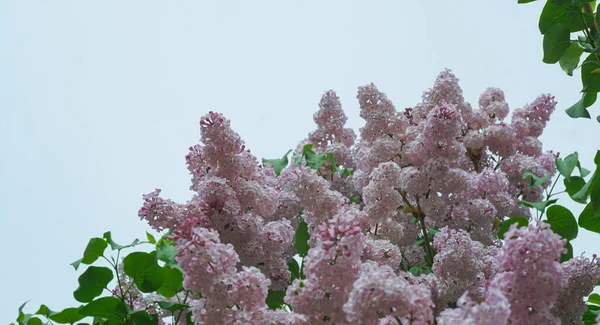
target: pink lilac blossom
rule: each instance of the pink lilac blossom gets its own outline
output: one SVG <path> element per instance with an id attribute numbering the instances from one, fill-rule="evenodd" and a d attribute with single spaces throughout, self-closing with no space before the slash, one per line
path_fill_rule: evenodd
<path id="1" fill-rule="evenodd" d="M 582 314 L 588 309 L 583 299 L 590 294 L 600 279 L 600 269 L 596 263 L 584 257 L 575 257 L 561 264 L 563 271 L 563 278 L 566 284 L 559 293 L 557 300 L 552 310 L 553 314 L 561 319 L 562 324 L 582 324 Z"/>
<path id="2" fill-rule="evenodd" d="M 327 159 L 318 170 L 293 163 L 276 177 L 272 166 L 261 166 L 223 115 L 211 112 L 200 120 L 202 143 L 191 147 L 186 159 L 195 196 L 183 205 L 160 197 L 160 189 L 146 195 L 138 215 L 158 231 L 169 229 L 175 233 L 185 288 L 203 295 L 189 303 L 196 324 L 430 324 L 436 316 L 438 324 L 558 324 L 579 319 L 583 310 L 580 303 L 563 308 L 559 301 L 581 300 L 599 276 L 598 268 L 577 258 L 561 265 L 557 262 L 565 244 L 546 224 L 534 222 L 526 228 L 512 227 L 506 234 L 504 243 L 494 236 L 498 222 L 515 215 L 529 216 L 529 210 L 516 204 L 517 200 L 539 201 L 550 180 L 534 188 L 522 175 L 528 171 L 539 177 L 555 173 L 553 152 L 543 152 L 539 138 L 556 104 L 552 96 L 544 95 L 513 113 L 511 123 L 505 121 L 510 111 L 503 91 L 490 87 L 480 96 L 477 110 L 465 101 L 456 76 L 448 69 L 438 75 L 432 88 L 425 92 L 420 103 L 400 111 L 373 83 L 359 88 L 357 96 L 364 124 L 358 142 L 352 129 L 345 127 L 347 119 L 336 92 L 326 91 L 313 118 L 318 128 L 297 146 L 296 157 L 309 142 L 316 154 L 331 153 L 337 166 L 354 169 L 352 176 L 342 176 Z M 310 250 L 304 260 L 303 276 L 291 281 L 287 265 L 294 254 L 294 233 L 301 219 L 308 224 Z M 406 271 L 416 266 L 426 271 L 425 249 L 416 243 L 424 238 L 422 227 L 436 233 L 431 244 L 436 252 L 430 274 L 414 276 Z M 268 290 L 285 290 L 285 301 L 293 312 L 266 309 L 265 300 Z M 135 308 L 149 307 L 136 299 Z"/>
<path id="3" fill-rule="evenodd" d="M 353 284 L 359 273 L 361 262 L 360 258 L 366 241 L 358 223 L 351 217 L 342 214 L 325 223 L 319 224 L 316 240 L 318 244 L 309 250 L 308 256 L 304 259 L 305 267 L 304 271 L 306 279 L 296 279 L 287 289 L 284 301 L 292 306 L 294 312 L 306 315 L 310 324 L 327 323 L 346 324 L 346 316 L 343 306 L 349 295 Z"/>
<path id="4" fill-rule="evenodd" d="M 236 265 L 240 260 L 232 245 L 221 243 L 217 231 L 200 227 L 195 227 L 181 232 L 176 232 L 175 237 L 177 244 L 176 248 L 179 252 L 177 259 L 179 265 L 184 272 L 184 288 L 193 292 L 202 294 L 202 298 L 194 301 L 191 306 L 194 322 L 201 324 L 215 324 L 219 323 L 234 324 L 241 320 L 253 324 L 259 324 L 259 321 L 254 319 L 267 311 L 265 301 L 270 282 L 258 268 L 242 266 L 239 272 Z M 291 318 L 303 319 L 300 315 L 290 315 Z M 189 223 L 189 227 L 193 227 L 193 223 Z"/>
<path id="5" fill-rule="evenodd" d="M 432 303 L 429 289 L 419 286 L 410 284 L 403 278 L 398 276 L 391 267 L 368 261 L 362 264 L 360 273 L 358 278 L 354 283 L 352 291 L 344 307 L 349 322 L 353 324 L 378 324 L 381 318 L 391 316 L 403 324 L 425 325 L 433 322 Z"/>
<path id="6" fill-rule="evenodd" d="M 469 234 L 463 230 L 454 230 L 444 227 L 434 236 L 433 245 L 437 252 L 434 258 L 434 262 L 432 266 L 432 271 L 438 278 L 438 298 L 436 301 L 436 307 L 446 306 L 449 302 L 457 301 L 465 292 L 469 292 L 471 295 L 479 300 L 482 295 L 485 282 L 485 275 L 483 271 L 485 267 L 484 256 L 484 246 L 479 242 L 471 240 Z"/>
<path id="7" fill-rule="evenodd" d="M 567 252 L 564 246 L 566 241 L 552 231 L 549 224 L 541 222 L 533 222 L 526 228 L 518 228 L 514 223 L 504 235 L 505 241 L 498 258 L 500 263 L 498 272 L 491 282 L 491 286 L 501 291 L 508 299 L 511 311 L 509 320 L 513 324 L 560 324 L 560 319 L 553 315 L 551 310 L 557 299 L 562 288 L 567 284 L 564 275 L 564 271 L 558 262 L 560 255 Z"/>
<path id="8" fill-rule="evenodd" d="M 330 189 L 330 184 L 323 178 L 317 175 L 313 170 L 306 166 L 296 166 L 292 168 L 284 169 L 280 175 L 281 181 L 287 183 L 298 198 L 300 203 L 304 208 L 305 221 L 311 225 L 317 225 L 331 218 L 339 213 L 347 200 L 338 192 Z"/>
<path id="9" fill-rule="evenodd" d="M 437 325 L 504 325 L 509 324 L 510 307 L 509 302 L 502 292 L 494 288 L 490 288 L 486 293 L 483 301 L 479 303 L 472 299 L 465 293 L 457 302 L 457 308 L 452 309 L 448 308 L 441 312 L 437 320 Z"/>
<path id="10" fill-rule="evenodd" d="M 290 221 L 285 218 L 295 218 L 299 210 L 293 206 L 298 202 L 283 186 L 279 186 L 272 168 L 262 168 L 255 157 L 247 150 L 241 137 L 231 129 L 230 121 L 218 113 L 210 112 L 200 120 L 202 145 L 190 146 L 190 152 L 186 157 L 188 169 L 192 175 L 192 188 L 197 194 L 185 206 L 159 197 L 160 189 L 144 196 L 145 203 L 139 212 L 140 217 L 147 220 L 152 227 L 159 231 L 166 229 L 175 230 L 188 219 L 195 218 L 200 226 L 216 230 L 223 241 L 231 244 L 235 247 L 243 265 L 258 267 L 271 279 L 273 288 L 285 289 L 290 275 L 286 264 L 293 254 L 292 244 L 294 229 Z M 289 212 L 290 205 L 295 212 Z"/>

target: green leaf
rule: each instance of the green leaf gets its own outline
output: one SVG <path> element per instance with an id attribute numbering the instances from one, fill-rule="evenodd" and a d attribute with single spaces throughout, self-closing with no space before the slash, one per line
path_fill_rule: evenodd
<path id="1" fill-rule="evenodd" d="M 113 273 L 109 268 L 105 267 L 90 266 L 78 279 L 79 287 L 74 291 L 73 295 L 76 300 L 80 302 L 89 302 L 101 294 L 104 289 L 113 278 Z"/>
<path id="2" fill-rule="evenodd" d="M 579 162 L 578 162 L 577 166 L 580 172 L 580 177 L 585 177 L 590 174 L 590 170 L 586 169 L 582 167 L 581 166 Z"/>
<path id="3" fill-rule="evenodd" d="M 38 315 L 49 316 L 56 314 L 57 313 L 49 309 L 46 305 L 42 304 L 39 308 L 38 311 L 34 314 Z"/>
<path id="4" fill-rule="evenodd" d="M 578 219 L 578 223 L 580 227 L 593 232 L 600 233 L 600 215 L 594 215 L 594 211 L 593 207 L 590 202 L 584 209 L 581 213 Z"/>
<path id="5" fill-rule="evenodd" d="M 139 244 L 141 242 L 137 239 L 136 238 L 131 244 L 123 246 L 118 244 L 112 240 L 112 236 L 110 231 L 104 233 L 103 237 L 110 245 L 112 250 L 119 250 L 121 249 L 133 247 Z"/>
<path id="6" fill-rule="evenodd" d="M 593 293 L 588 297 L 587 302 L 592 303 L 598 305 L 600 305 L 600 295 L 596 293 Z"/>
<path id="7" fill-rule="evenodd" d="M 157 325 L 158 323 L 158 319 L 156 315 L 147 314 L 149 313 L 145 310 L 141 310 L 131 314 L 130 316 L 133 323 L 133 325 Z"/>
<path id="8" fill-rule="evenodd" d="M 302 155 L 298 156 L 295 156 L 293 162 L 295 163 L 293 164 L 300 165 L 301 165 L 303 157 Z"/>
<path id="9" fill-rule="evenodd" d="M 596 101 L 597 93 L 592 92 L 590 93 L 583 93 L 582 98 L 576 103 L 564 111 L 572 118 L 590 118 L 589 112 L 586 108 L 590 106 Z"/>
<path id="10" fill-rule="evenodd" d="M 186 325 L 194 325 L 194 322 L 192 320 L 192 312 L 188 312 L 186 315 Z"/>
<path id="11" fill-rule="evenodd" d="M 587 311 L 583 313 L 583 321 L 585 325 L 592 325 L 596 324 L 595 320 L 597 316 L 600 312 L 600 307 L 595 305 L 592 305 L 588 304 L 587 307 Z"/>
<path id="12" fill-rule="evenodd" d="M 308 226 L 305 221 L 301 221 L 298 226 L 296 232 L 296 236 L 295 240 L 294 245 L 300 257 L 304 257 L 308 254 L 309 248 L 308 241 L 310 237 L 308 230 Z"/>
<path id="13" fill-rule="evenodd" d="M 584 51 L 579 45 L 577 41 L 572 41 L 569 47 L 562 56 L 559 61 L 561 68 L 567 75 L 572 76 L 574 70 L 579 66 L 580 58 Z"/>
<path id="14" fill-rule="evenodd" d="M 25 306 L 29 301 L 25 301 L 18 309 L 18 313 L 19 312 L 17 319 L 15 320 L 20 323 L 25 320 L 25 313 L 24 315 L 23 310 Z"/>
<path id="15" fill-rule="evenodd" d="M 583 35 L 579 35 L 578 38 L 577 42 L 579 46 L 583 49 L 584 52 L 590 53 L 594 52 L 594 48 L 593 47 L 588 40 L 588 38 L 587 37 Z"/>
<path id="16" fill-rule="evenodd" d="M 559 172 L 565 179 L 569 179 L 572 173 L 576 167 L 579 161 L 578 160 L 578 154 L 579 153 L 575 152 L 565 157 L 564 160 L 558 157 L 555 158 L 556 167 Z"/>
<path id="17" fill-rule="evenodd" d="M 544 50 L 543 62 L 552 64 L 557 62 L 561 59 L 563 55 L 571 45 L 570 36 L 570 32 L 568 28 L 564 25 L 559 23 L 552 26 L 548 30 L 544 35 L 543 42 L 543 52 Z"/>
<path id="18" fill-rule="evenodd" d="M 573 197 L 571 198 L 578 201 L 587 202 L 587 199 L 590 194 L 591 190 L 591 186 L 598 173 L 596 170 L 590 179 L 578 192 L 571 196 Z"/>
<path id="19" fill-rule="evenodd" d="M 173 268 L 169 268 L 165 268 L 165 279 L 162 285 L 156 292 L 161 295 L 168 298 L 175 296 L 182 288 L 183 282 L 183 273 L 179 269 Z"/>
<path id="20" fill-rule="evenodd" d="M 514 217 L 504 221 L 499 227 L 498 230 L 498 236 L 501 240 L 502 239 L 504 238 L 504 234 L 508 231 L 511 225 L 516 223 L 518 228 L 522 227 L 526 227 L 528 225 L 528 221 L 526 218 L 522 217 Z"/>
<path id="21" fill-rule="evenodd" d="M 584 179 L 581 177 L 577 176 L 573 176 L 569 178 L 571 179 L 570 180 L 565 178 L 564 183 L 566 191 L 571 198 L 575 201 L 579 203 L 586 204 L 588 200 L 582 200 L 574 198 L 573 197 L 576 193 L 580 191 L 586 183 Z"/>
<path id="22" fill-rule="evenodd" d="M 33 317 L 28 320 L 27 325 L 42 325 L 42 323 L 41 319 L 40 319 L 36 317 Z"/>
<path id="23" fill-rule="evenodd" d="M 114 297 L 103 297 L 89 303 L 81 308 L 79 312 L 81 315 L 93 317 L 100 317 L 105 318 L 108 320 L 116 322 L 116 324 L 123 324 L 123 320 L 127 315 L 127 308 L 125 304 L 119 299 Z"/>
<path id="24" fill-rule="evenodd" d="M 600 62 L 595 54 L 591 52 L 583 63 L 581 69 L 581 75 L 583 87 L 582 92 L 591 93 L 596 93 L 600 91 L 600 73 L 593 72 L 600 67 Z"/>
<path id="25" fill-rule="evenodd" d="M 80 259 L 71 263 L 69 264 L 74 267 L 75 270 L 79 270 L 78 269 L 83 259 Z"/>
<path id="26" fill-rule="evenodd" d="M 79 308 L 67 308 L 61 311 L 56 314 L 49 317 L 51 320 L 57 323 L 62 324 L 73 324 L 78 321 L 84 318 L 84 316 L 79 313 L 79 312 L 82 307 L 77 307 Z"/>
<path id="27" fill-rule="evenodd" d="M 415 276 L 419 276 L 422 274 L 430 274 L 431 272 L 431 268 L 427 266 L 423 267 L 417 265 L 410 268 L 409 271 L 411 273 Z"/>
<path id="28" fill-rule="evenodd" d="M 529 186 L 532 187 L 536 187 L 541 185 L 546 182 L 551 175 L 552 174 L 549 174 L 543 177 L 539 178 L 535 175 L 529 172 L 527 172 L 523 174 L 523 179 L 531 178 Z"/>
<path id="29" fill-rule="evenodd" d="M 529 3 L 537 0 L 518 0 L 518 4 L 522 4 Z"/>
<path id="30" fill-rule="evenodd" d="M 320 168 L 326 160 L 326 153 L 322 153 L 318 155 L 313 151 L 312 150 L 309 150 L 305 151 L 305 157 L 307 166 L 315 170 Z"/>
<path id="31" fill-rule="evenodd" d="M 578 234 L 578 226 L 577 221 L 571 211 L 565 207 L 560 205 L 554 205 L 549 207 L 546 214 L 548 223 L 550 223 L 552 231 L 562 236 L 561 237 L 570 241 L 575 239 Z"/>
<path id="32" fill-rule="evenodd" d="M 273 165 L 275 174 L 279 176 L 281 171 L 285 168 L 287 167 L 289 161 L 288 160 L 288 156 L 290 152 L 292 152 L 291 148 L 282 158 L 278 159 L 262 159 L 263 167 L 266 163 L 267 164 Z"/>
<path id="33" fill-rule="evenodd" d="M 179 267 L 176 260 L 176 256 L 179 252 L 171 243 L 173 242 L 166 240 L 162 239 L 157 243 L 156 250 L 156 256 L 158 260 L 165 262 L 166 265 L 172 267 Z"/>
<path id="34" fill-rule="evenodd" d="M 302 151 L 302 155 L 306 155 L 304 154 L 308 151 L 312 151 L 313 145 L 313 144 L 308 143 L 310 144 L 306 144 L 303 148 Z"/>
<path id="35" fill-rule="evenodd" d="M 291 274 L 290 283 L 294 281 L 292 280 L 299 279 L 300 277 L 300 267 L 296 259 L 292 258 L 290 262 L 288 262 L 288 270 L 289 270 Z"/>
<path id="36" fill-rule="evenodd" d="M 285 291 L 279 290 L 273 290 L 269 289 L 268 294 L 265 301 L 269 309 L 278 309 L 282 307 L 285 303 L 284 304 Z"/>
<path id="37" fill-rule="evenodd" d="M 154 244 L 156 244 L 156 240 L 154 236 L 151 234 L 147 232 L 146 231 L 146 235 L 149 243 Z"/>
<path id="38" fill-rule="evenodd" d="M 45 305 L 42 304 L 36 313 L 38 315 L 42 315 L 47 317 L 51 320 L 57 323 L 62 324 L 73 324 L 78 321 L 84 318 L 84 316 L 78 313 L 82 306 L 75 308 L 76 307 L 67 308 L 59 312 L 55 312 L 51 310 Z"/>
<path id="39" fill-rule="evenodd" d="M 565 247 L 567 250 L 567 252 L 563 254 L 561 254 L 560 261 L 560 263 L 570 260 L 572 257 L 573 259 L 573 248 L 570 242 L 568 240 L 565 245 Z"/>
<path id="40" fill-rule="evenodd" d="M 534 208 L 540 211 L 544 211 L 545 207 L 546 207 L 558 201 L 556 200 L 558 199 L 551 199 L 553 200 L 549 200 L 540 202 L 536 202 L 518 201 L 517 203 L 527 207 Z"/>
<path id="41" fill-rule="evenodd" d="M 166 274 L 166 270 L 157 264 L 156 252 L 147 253 L 143 252 L 133 252 L 124 258 L 123 263 L 123 267 L 124 273 L 133 279 L 139 290 L 145 293 L 154 292 L 162 286 L 165 280 Z"/>
<path id="42" fill-rule="evenodd" d="M 108 245 L 104 239 L 100 238 L 91 238 L 85 250 L 82 258 L 81 263 L 86 264 L 91 264 L 97 260 L 101 256 L 103 256 L 105 250 Z"/>
<path id="43" fill-rule="evenodd" d="M 162 301 L 158 301 L 156 302 L 160 307 L 161 309 L 170 311 L 171 313 L 178 311 L 183 310 L 190 307 L 188 305 L 172 302 Z"/>
<path id="44" fill-rule="evenodd" d="M 560 6 L 552 1 L 547 1 L 547 2 L 542 11 L 539 22 L 539 29 L 542 34 L 546 34 L 550 29 L 552 27 L 557 24 L 563 24 L 572 32 L 580 31 L 584 29 L 586 25 L 591 26 L 594 20 L 593 16 L 586 13 L 582 13 L 580 7 L 572 4 L 567 4 Z M 583 15 L 585 22 L 582 18 Z"/>
<path id="45" fill-rule="evenodd" d="M 344 177 L 347 176 L 345 177 L 352 176 L 353 174 L 353 169 L 351 168 L 345 168 L 345 170 L 344 168 L 340 174 L 340 176 Z"/>
<path id="46" fill-rule="evenodd" d="M 590 194 L 590 200 L 594 210 L 594 215 L 600 215 L 600 173 L 595 173 L 594 177 L 589 181 L 593 183 L 590 185 L 591 189 Z M 596 165 L 596 170 L 600 169 L 600 150 L 598 150 L 595 156 L 594 161 Z"/>

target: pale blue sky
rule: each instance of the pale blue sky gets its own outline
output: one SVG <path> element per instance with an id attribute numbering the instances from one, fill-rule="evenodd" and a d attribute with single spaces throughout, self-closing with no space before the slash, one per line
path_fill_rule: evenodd
<path id="1" fill-rule="evenodd" d="M 72 292 L 77 286 L 77 276 L 68 263 L 79 258 L 89 238 L 111 229 L 117 241 L 125 242 L 143 236 L 148 227 L 136 217 L 143 194 L 159 187 L 165 196 L 182 202 L 190 197 L 189 180 L 184 158 L 188 147 L 199 141 L 199 118 L 210 110 L 223 112 L 257 157 L 279 157 L 314 129 L 312 118 L 322 93 L 331 88 L 339 93 L 351 126 L 357 130 L 362 125 L 355 96 L 357 87 L 373 81 L 400 109 L 416 104 L 441 70 L 447 66 L 459 77 L 467 100 L 476 105 L 480 93 L 488 86 L 502 87 L 512 108 L 520 107 L 542 93 L 553 93 L 560 104 L 542 138 L 546 148 L 566 154 L 578 150 L 586 167 L 590 167 L 598 143 L 584 135 L 600 135 L 600 125 L 594 120 L 571 120 L 562 111 L 579 99 L 580 77 L 568 78 L 557 65 L 542 64 L 541 39 L 536 25 L 543 1 L 521 6 L 514 1 L 198 1 L 66 1 L 0 0 L 0 226 L 4 244 L 1 266 L 0 324 L 11 322 L 21 302 L 31 299 L 31 309 L 44 302 L 57 311 L 74 303 Z M 597 238 L 583 233 L 575 243 L 575 254 L 599 247 Z M 600 107 L 591 107 L 593 116 L 600 114 Z M 569 204 L 580 212 L 582 206 Z"/>

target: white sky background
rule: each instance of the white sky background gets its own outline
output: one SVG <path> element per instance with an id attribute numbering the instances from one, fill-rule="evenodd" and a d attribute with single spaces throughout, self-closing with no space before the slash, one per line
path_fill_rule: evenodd
<path id="1" fill-rule="evenodd" d="M 542 64 L 542 38 L 536 25 L 544 1 L 519 6 L 515 1 L 193 1 L 52 1 L 4 0 L 0 2 L 0 220 L 3 247 L 0 262 L 0 324 L 14 321 L 19 304 L 31 298 L 30 313 L 43 302 L 56 311 L 76 304 L 72 296 L 80 272 L 75 273 L 69 263 L 79 258 L 89 239 L 111 229 L 116 242 L 128 242 L 137 237 L 142 239 L 149 227 L 136 216 L 144 194 L 160 187 L 164 196 L 182 202 L 191 197 L 189 178 L 184 159 L 189 146 L 199 142 L 199 118 L 210 110 L 224 113 L 255 155 L 270 158 L 279 157 L 315 128 L 312 116 L 324 90 L 337 90 L 349 119 L 348 124 L 356 130 L 363 125 L 355 96 L 358 87 L 373 82 L 402 110 L 419 102 L 422 92 L 431 87 L 438 73 L 448 66 L 458 77 L 466 99 L 477 107 L 478 95 L 491 85 L 503 89 L 512 109 L 523 106 L 542 93 L 554 93 L 559 105 L 542 138 L 546 148 L 566 154 L 578 150 L 584 166 L 592 170 L 600 126 L 595 120 L 569 119 L 563 110 L 578 100 L 581 86 L 578 73 L 571 79 L 557 65 Z M 600 236 L 582 232 L 574 243 L 575 253 L 600 251 Z M 600 114 L 599 104 L 591 108 L 592 117 Z M 568 203 L 579 213 L 584 206 Z"/>

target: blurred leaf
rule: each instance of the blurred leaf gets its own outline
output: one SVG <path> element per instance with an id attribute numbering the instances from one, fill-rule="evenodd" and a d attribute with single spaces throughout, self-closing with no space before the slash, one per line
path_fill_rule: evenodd
<path id="1" fill-rule="evenodd" d="M 91 264 L 97 260 L 101 256 L 103 256 L 104 251 L 108 245 L 104 239 L 100 238 L 91 238 L 85 250 L 82 258 L 81 263 L 86 264 Z"/>
<path id="2" fill-rule="evenodd" d="M 265 301 L 270 310 L 271 309 L 277 309 L 281 308 L 284 304 L 285 291 L 276 290 L 272 290 L 270 289 L 269 288 L 267 297 Z"/>
<path id="3" fill-rule="evenodd" d="M 562 236 L 561 237 L 570 241 L 575 239 L 578 234 L 578 228 L 577 221 L 574 216 L 569 209 L 560 205 L 553 205 L 549 207 L 546 213 L 548 223 L 550 223 L 552 231 Z"/>
<path id="4" fill-rule="evenodd" d="M 99 317 L 106 318 L 107 320 L 116 322 L 116 324 L 124 324 L 123 321 L 127 314 L 127 308 L 125 304 L 119 299 L 114 297 L 103 297 L 89 303 L 81 308 L 79 312 L 81 315 L 93 317 Z"/>
<path id="5" fill-rule="evenodd" d="M 416 266 L 411 267 L 409 270 L 409 272 L 418 277 L 419 276 L 423 274 L 430 274 L 431 272 L 431 268 L 427 266 L 424 267 L 416 265 Z"/>
<path id="6" fill-rule="evenodd" d="M 595 173 L 594 176 L 590 180 L 591 183 L 590 188 L 590 200 L 594 210 L 594 215 L 600 215 L 600 173 Z M 597 150 L 594 160 L 595 165 L 596 163 L 596 170 L 600 170 L 600 150 Z"/>
<path id="7" fill-rule="evenodd" d="M 47 317 L 51 320 L 57 323 L 62 324 L 73 324 L 78 321 L 84 318 L 84 316 L 78 313 L 82 306 L 75 308 L 73 307 L 64 309 L 59 312 L 55 312 L 51 310 L 45 305 L 41 305 L 36 314 L 43 315 Z"/>
<path id="8" fill-rule="evenodd" d="M 548 30 L 544 35 L 543 42 L 543 50 L 544 54 L 543 58 L 543 62 L 552 64 L 557 62 L 561 59 L 563 55 L 571 45 L 570 36 L 570 32 L 568 28 L 564 25 L 559 23 L 552 26 Z"/>
<path id="9" fill-rule="evenodd" d="M 161 287 L 165 280 L 166 274 L 166 270 L 157 264 L 156 252 L 147 253 L 143 252 L 134 252 L 123 258 L 123 267 L 124 273 L 133 279 L 139 290 L 145 293 L 153 292 Z"/>
<path id="10" fill-rule="evenodd" d="M 579 226 L 585 229 L 593 232 L 600 233 L 600 216 L 594 215 L 593 207 L 591 203 L 588 203 L 580 215 L 578 221 Z"/>
<path id="11" fill-rule="evenodd" d="M 173 313 L 174 312 L 188 308 L 190 307 L 187 305 L 182 304 L 173 302 L 161 301 L 157 301 L 157 303 L 163 310 L 167 310 Z"/>
<path id="12" fill-rule="evenodd" d="M 564 111 L 572 118 L 590 118 L 590 114 L 586 107 L 590 106 L 596 101 L 597 93 L 583 93 L 582 98 L 576 103 Z"/>
<path id="13" fill-rule="evenodd" d="M 600 74 L 595 74 L 591 72 L 600 67 L 600 62 L 595 54 L 591 52 L 583 63 L 581 69 L 581 75 L 583 87 L 582 92 L 589 93 L 597 93 L 600 89 Z"/>
<path id="14" fill-rule="evenodd" d="M 528 225 L 528 221 L 526 218 L 522 217 L 513 217 L 511 218 L 506 220 L 502 223 L 498 229 L 498 236 L 500 239 L 504 239 L 504 235 L 509 229 L 511 225 L 516 223 L 518 228 L 522 227 L 526 227 Z"/>
<path id="15" fill-rule="evenodd" d="M 579 153 L 575 152 L 565 157 L 564 160 L 558 157 L 555 158 L 555 162 L 557 169 L 562 176 L 566 178 L 564 179 L 569 179 L 572 173 L 576 167 L 579 161 L 578 160 L 578 154 Z"/>
<path id="16" fill-rule="evenodd" d="M 146 231 L 146 235 L 149 243 L 154 244 L 156 244 L 156 240 L 154 236 L 151 234 L 147 232 Z"/>
<path id="17" fill-rule="evenodd" d="M 322 153 L 318 155 L 313 151 L 312 150 L 308 150 L 306 151 L 305 152 L 305 157 L 307 166 L 311 168 L 316 170 L 320 168 L 326 160 L 326 153 Z"/>
<path id="18" fill-rule="evenodd" d="M 289 270 L 291 274 L 290 283 L 294 281 L 293 280 L 300 278 L 300 267 L 296 259 L 292 258 L 290 262 L 288 262 L 288 270 Z"/>
<path id="19" fill-rule="evenodd" d="M 568 251 L 564 254 L 561 254 L 560 261 L 561 263 L 570 260 L 572 257 L 573 259 L 573 248 L 570 242 L 568 240 L 565 245 L 565 247 L 567 250 Z"/>
<path id="20" fill-rule="evenodd" d="M 560 59 L 559 64 L 561 68 L 567 75 L 572 76 L 574 70 L 579 66 L 580 58 L 584 51 L 579 45 L 577 41 L 572 41 L 568 49 L 564 53 Z"/>
<path id="21" fill-rule="evenodd" d="M 593 181 L 598 173 L 596 170 L 588 182 L 576 193 L 571 197 L 575 200 L 586 202 L 589 195 L 591 191 L 590 187 L 593 182 Z"/>
<path id="22" fill-rule="evenodd" d="M 183 282 L 183 273 L 178 269 L 165 267 L 165 280 L 161 286 L 156 292 L 161 295 L 168 298 L 175 296 L 182 288 Z"/>
<path id="23" fill-rule="evenodd" d="M 29 325 L 42 325 L 42 323 L 41 319 L 40 319 L 36 317 L 31 317 L 27 322 L 26 324 Z"/>
<path id="24" fill-rule="evenodd" d="M 568 28 L 570 32 L 582 31 L 586 26 L 586 25 L 591 26 L 594 21 L 594 17 L 591 15 L 586 13 L 582 13 L 580 7 L 572 4 L 566 4 L 561 6 L 551 1 L 548 0 L 542 11 L 539 22 L 539 29 L 542 34 L 546 34 L 555 24 L 563 24 Z"/>
<path id="25" fill-rule="evenodd" d="M 116 243 L 112 240 L 112 236 L 110 231 L 104 233 L 103 237 L 110 245 L 112 250 L 124 249 L 125 248 L 133 247 L 139 244 L 141 242 L 137 239 L 135 239 L 131 244 L 123 246 Z"/>
<path id="26" fill-rule="evenodd" d="M 296 236 L 295 240 L 294 245 L 300 257 L 304 257 L 308 254 L 309 248 L 308 241 L 310 237 L 308 230 L 308 226 L 305 221 L 301 221 L 298 226 L 296 232 Z"/>
<path id="27" fill-rule="evenodd" d="M 544 211 L 545 207 L 546 207 L 558 201 L 556 200 L 558 199 L 551 199 L 553 200 L 549 200 L 540 202 L 536 202 L 518 201 L 517 203 L 527 207 L 534 208 L 540 211 Z"/>
<path id="28" fill-rule="evenodd" d="M 76 300 L 80 302 L 89 302 L 101 294 L 104 289 L 113 278 L 113 273 L 109 268 L 105 267 L 90 266 L 78 279 L 79 287 L 74 291 L 73 295 Z"/>
<path id="29" fill-rule="evenodd" d="M 531 178 L 529 186 L 532 187 L 536 187 L 541 185 L 546 182 L 551 175 L 552 174 L 549 174 L 545 176 L 540 178 L 530 172 L 527 172 L 523 174 L 523 179 Z"/>
<path id="30" fill-rule="evenodd" d="M 596 293 L 593 293 L 588 297 L 587 302 L 592 303 L 598 305 L 600 305 L 600 295 Z"/>
<path id="31" fill-rule="evenodd" d="M 587 304 L 587 311 L 583 313 L 583 321 L 585 325 L 594 325 L 596 324 L 595 320 L 598 314 L 600 314 L 600 308 L 599 306 Z"/>
<path id="32" fill-rule="evenodd" d="M 581 190 L 586 183 L 584 179 L 578 176 L 571 176 L 570 180 L 566 178 L 564 179 L 564 183 L 566 191 L 571 198 L 576 202 L 584 204 L 588 203 L 587 202 L 587 200 L 583 200 L 573 198 L 573 194 L 574 195 Z"/>
<path id="33" fill-rule="evenodd" d="M 156 315 L 148 314 L 148 312 L 144 310 L 140 310 L 130 315 L 133 325 L 158 325 L 158 318 Z"/>
<path id="34" fill-rule="evenodd" d="M 266 163 L 267 164 L 273 165 L 275 174 L 279 176 L 281 171 L 285 168 L 287 167 L 289 161 L 288 160 L 288 156 L 290 152 L 292 152 L 291 148 L 282 158 L 278 159 L 262 159 L 263 167 Z"/>
<path id="35" fill-rule="evenodd" d="M 164 262 L 168 266 L 175 267 L 179 267 L 176 260 L 176 256 L 179 252 L 169 241 L 165 241 L 161 239 L 156 246 L 156 255 L 157 259 Z"/>

